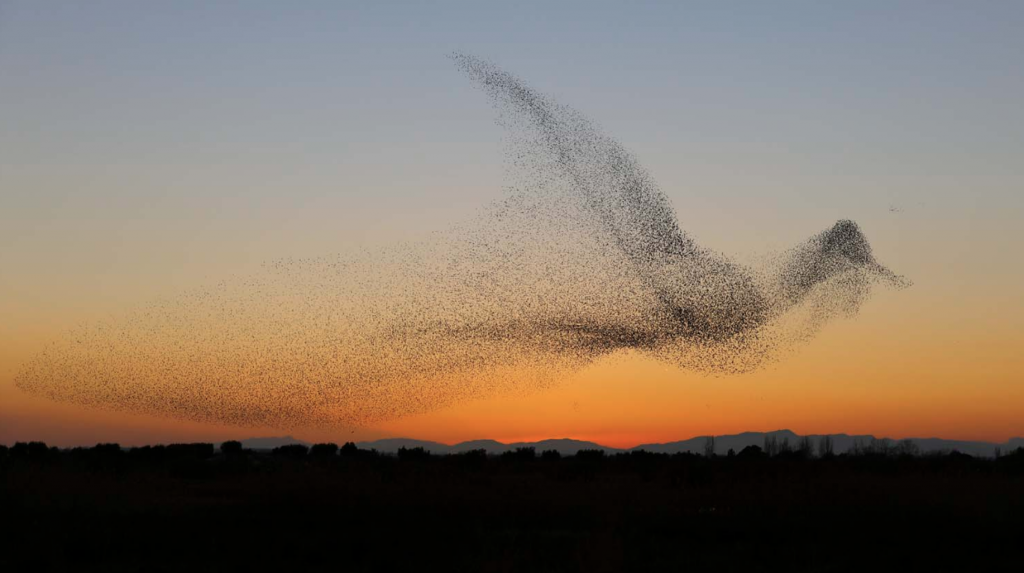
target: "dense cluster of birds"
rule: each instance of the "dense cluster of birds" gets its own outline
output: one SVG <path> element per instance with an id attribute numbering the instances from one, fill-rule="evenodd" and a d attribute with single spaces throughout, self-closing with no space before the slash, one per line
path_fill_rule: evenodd
<path id="1" fill-rule="evenodd" d="M 630 350 L 704 373 L 736 373 L 754 369 L 810 336 L 831 317 L 855 312 L 877 282 L 900 287 L 908 283 L 876 262 L 858 225 L 844 220 L 759 267 L 744 266 L 699 245 L 681 229 L 669 201 L 633 156 L 579 113 L 544 96 L 490 63 L 458 53 L 453 61 L 490 97 L 507 134 L 509 192 L 479 218 L 427 241 L 369 253 L 348 253 L 330 258 L 280 260 L 245 279 L 231 280 L 146 306 L 119 319 L 70 331 L 27 364 L 16 380 L 21 388 L 56 400 L 199 421 L 278 428 L 361 426 L 482 396 L 544 388 L 604 356 Z"/>

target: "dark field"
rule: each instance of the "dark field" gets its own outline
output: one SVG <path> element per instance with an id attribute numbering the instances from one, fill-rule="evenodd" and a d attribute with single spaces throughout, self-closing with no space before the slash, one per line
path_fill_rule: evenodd
<path id="1" fill-rule="evenodd" d="M 1024 562 L 1024 449 L 990 460 L 955 454 L 920 456 L 869 453 L 816 458 L 793 452 L 767 457 L 754 447 L 734 456 L 659 455 L 638 453 L 606 457 L 595 451 L 564 458 L 525 451 L 492 458 L 476 453 L 442 457 L 408 449 L 395 458 L 347 447 L 285 448 L 270 454 L 239 450 L 224 455 L 207 444 L 122 450 L 114 446 L 60 451 L 39 444 L 0 448 L 0 505 L 3 525 L 0 570 L 135 571 L 668 571 L 979 571 L 1022 571 Z"/>

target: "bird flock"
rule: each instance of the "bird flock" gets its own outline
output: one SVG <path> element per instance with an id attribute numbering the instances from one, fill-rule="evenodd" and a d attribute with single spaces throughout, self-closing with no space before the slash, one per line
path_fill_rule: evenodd
<path id="1" fill-rule="evenodd" d="M 903 287 L 910 283 L 878 263 L 857 224 L 844 220 L 756 267 L 745 266 L 697 244 L 681 228 L 670 203 L 635 157 L 575 110 L 555 102 L 489 62 L 456 53 L 451 59 L 491 100 L 506 134 L 507 195 L 477 218 L 426 241 L 369 252 L 350 252 L 327 258 L 278 260 L 247 277 L 204 287 L 63 334 L 23 367 L 15 382 L 22 389 L 57 401 L 196 421 L 254 427 L 297 428 L 352 428 L 453 405 L 468 399 L 547 388 L 600 358 L 630 351 L 709 375 L 752 371 L 804 342 L 832 317 L 854 314 L 876 284 Z"/>

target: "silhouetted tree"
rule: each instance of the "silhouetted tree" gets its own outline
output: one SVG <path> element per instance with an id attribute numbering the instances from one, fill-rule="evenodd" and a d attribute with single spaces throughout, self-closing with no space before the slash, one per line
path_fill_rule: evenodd
<path id="1" fill-rule="evenodd" d="M 779 454 L 788 454 L 792 451 L 788 436 L 785 436 L 779 444 L 776 453 Z"/>
<path id="2" fill-rule="evenodd" d="M 819 444 L 819 457 L 825 458 L 830 457 L 834 455 L 834 446 L 832 437 L 828 435 L 820 437 Z"/>
<path id="3" fill-rule="evenodd" d="M 549 462 L 553 461 L 557 461 L 561 459 L 561 454 L 556 450 L 544 450 L 541 455 L 541 460 Z"/>
<path id="4" fill-rule="evenodd" d="M 277 447 L 272 450 L 272 455 L 282 457 L 297 459 L 304 458 L 308 453 L 308 446 L 301 444 L 289 444 Z"/>
<path id="5" fill-rule="evenodd" d="M 90 468 L 101 471 L 113 469 L 119 467 L 123 457 L 125 455 L 118 443 L 100 443 L 88 449 L 84 448 L 75 448 L 70 451 L 71 456 L 77 460 L 81 460 Z"/>
<path id="6" fill-rule="evenodd" d="M 798 452 L 800 456 L 806 459 L 812 458 L 814 454 L 814 449 L 811 438 L 808 436 L 802 436 L 799 442 L 798 448 Z"/>
<path id="7" fill-rule="evenodd" d="M 895 446 L 895 454 L 900 457 L 914 457 L 920 454 L 919 446 L 911 439 L 903 439 Z"/>
<path id="8" fill-rule="evenodd" d="M 336 456 L 339 449 L 336 443 L 320 443 L 312 446 L 309 452 L 311 456 L 319 458 L 332 458 Z"/>
<path id="9" fill-rule="evenodd" d="M 715 436 L 707 436 L 704 446 L 704 456 L 709 458 L 714 457 L 715 453 Z"/>
<path id="10" fill-rule="evenodd" d="M 211 443 L 183 443 L 181 444 L 170 444 L 165 447 L 166 456 L 172 458 L 191 458 L 204 459 L 214 456 L 214 445 Z"/>
<path id="11" fill-rule="evenodd" d="M 220 445 L 220 450 L 222 454 L 229 455 L 239 455 L 243 453 L 243 444 L 239 441 L 232 440 L 224 442 Z"/>
<path id="12" fill-rule="evenodd" d="M 535 459 L 536 455 L 535 448 L 531 447 L 520 447 L 513 450 L 504 452 L 502 455 L 502 459 L 516 461 L 530 461 Z"/>
<path id="13" fill-rule="evenodd" d="M 888 456 L 892 454 L 893 450 L 891 440 L 884 438 L 881 439 L 873 438 L 868 447 L 868 453 L 873 455 L 884 456 Z"/>
<path id="14" fill-rule="evenodd" d="M 855 438 L 852 445 L 848 452 L 851 455 L 858 456 L 863 455 L 868 451 L 864 444 L 861 438 Z"/>
<path id="15" fill-rule="evenodd" d="M 50 450 L 44 442 L 32 441 L 34 442 L 17 442 L 10 450 L 11 457 L 17 458 L 44 459 L 50 454 Z"/>
<path id="16" fill-rule="evenodd" d="M 960 464 L 972 462 L 975 458 L 969 454 L 964 453 L 954 449 L 947 456 L 948 460 L 955 463 L 960 463 Z"/>
<path id="17" fill-rule="evenodd" d="M 583 461 L 600 461 L 604 459 L 606 451 L 598 449 L 581 449 L 575 454 L 575 459 Z"/>
<path id="18" fill-rule="evenodd" d="M 153 463 L 161 461 L 165 458 L 165 446 L 161 445 L 152 446 L 148 445 L 145 446 L 132 448 L 128 453 L 130 459 L 137 460 L 148 463 Z"/>
<path id="19" fill-rule="evenodd" d="M 764 444 L 763 451 L 767 456 L 771 457 L 775 456 L 778 452 L 778 447 L 777 436 L 773 434 L 766 434 L 764 438 Z"/>
<path id="20" fill-rule="evenodd" d="M 465 462 L 478 463 L 484 463 L 487 459 L 487 451 L 484 449 L 474 449 L 472 450 L 468 450 L 455 455 L 455 457 Z"/>
<path id="21" fill-rule="evenodd" d="M 727 453 L 727 457 L 731 458 L 735 457 L 736 453 L 734 449 L 733 448 L 729 448 Z"/>
<path id="22" fill-rule="evenodd" d="M 430 458 L 431 454 L 422 447 L 407 448 L 403 447 L 398 449 L 397 456 L 400 461 L 412 461 L 425 460 Z"/>
<path id="23" fill-rule="evenodd" d="M 767 454 L 759 447 L 755 445 L 750 445 L 743 448 L 737 455 L 738 459 L 758 459 L 767 457 Z"/>
<path id="24" fill-rule="evenodd" d="M 340 449 L 339 453 L 343 457 L 354 457 L 358 455 L 359 449 L 355 443 L 351 442 L 346 442 Z"/>

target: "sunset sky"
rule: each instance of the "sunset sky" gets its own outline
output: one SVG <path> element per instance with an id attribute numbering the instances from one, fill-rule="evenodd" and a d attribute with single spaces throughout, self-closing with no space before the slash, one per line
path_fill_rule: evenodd
<path id="1" fill-rule="evenodd" d="M 817 337 L 776 364 L 751 374 L 706 376 L 626 353 L 610 357 L 546 390 L 460 403 L 441 410 L 350 430 L 294 432 L 300 439 L 337 442 L 400 436 L 451 442 L 481 438 L 509 441 L 571 436 L 617 447 L 715 434 L 788 428 L 798 433 L 846 433 L 1000 441 L 1024 434 L 1024 120 L 1024 3 L 664 3 L 643 7 L 625 3 L 299 3 L 246 2 L 98 3 L 0 2 L 0 443 L 39 439 L 57 445 L 210 441 L 292 433 L 288 430 L 210 425 L 54 403 L 15 388 L 14 378 L 27 361 L 67 330 L 220 280 L 255 272 L 262 263 L 288 257 L 312 257 L 418 240 L 466 220 L 503 194 L 502 133 L 490 104 L 444 56 L 458 50 L 495 62 L 538 89 L 583 112 L 637 156 L 672 201 L 682 227 L 702 244 L 743 261 L 784 249 L 846 218 L 858 221 L 880 261 L 915 283 L 907 290 L 878 290 L 856 318 L 831 322 Z"/>

